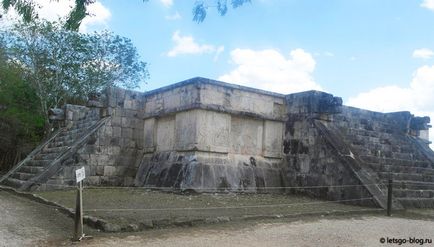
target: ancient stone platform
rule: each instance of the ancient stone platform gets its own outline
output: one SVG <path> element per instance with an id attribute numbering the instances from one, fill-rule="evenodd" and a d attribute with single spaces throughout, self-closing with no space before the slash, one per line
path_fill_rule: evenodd
<path id="1" fill-rule="evenodd" d="M 385 206 L 385 181 L 391 177 L 396 181 L 395 196 L 395 206 L 420 207 L 434 207 L 434 152 L 430 149 L 428 140 L 429 118 L 413 116 L 410 112 L 382 113 L 344 106 L 340 98 L 323 92 L 313 91 L 284 95 L 203 78 L 195 78 L 144 93 L 114 88 L 106 90 L 99 99 L 90 100 L 87 107 L 67 105 L 52 118 L 64 127 L 35 150 L 31 155 L 0 179 L 0 183 L 25 190 L 61 188 L 74 185 L 74 169 L 85 166 L 88 185 L 103 186 L 134 186 L 156 188 L 164 190 L 190 190 L 198 192 L 302 193 L 330 200 L 353 200 L 354 204 Z M 373 199 L 356 201 L 359 198 Z"/>

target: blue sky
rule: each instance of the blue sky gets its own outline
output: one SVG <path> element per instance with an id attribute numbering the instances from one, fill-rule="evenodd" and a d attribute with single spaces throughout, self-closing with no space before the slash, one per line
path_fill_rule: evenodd
<path id="1" fill-rule="evenodd" d="M 315 67 L 311 73 L 312 79 L 326 91 L 341 96 L 345 99 L 379 86 L 389 85 L 408 86 L 414 72 L 418 67 L 433 63 L 431 59 L 416 59 L 411 56 L 414 50 L 423 48 L 434 49 L 434 31 L 431 27 L 434 22 L 434 11 L 421 7 L 422 1 L 386 1 L 370 0 L 352 1 L 286 0 L 257 0 L 238 9 L 230 10 L 225 17 L 221 17 L 211 7 L 204 23 L 198 24 L 192 21 L 192 8 L 194 1 L 182 0 L 175 1 L 170 5 L 164 5 L 164 1 L 152 0 L 148 2 L 111 0 L 100 2 L 111 11 L 111 17 L 107 22 L 107 27 L 116 33 L 131 38 L 145 61 L 149 62 L 151 77 L 148 84 L 142 88 L 148 90 L 196 76 L 202 76 L 216 79 L 230 72 L 236 67 L 231 60 L 231 51 L 238 49 L 247 49 L 258 51 L 271 48 L 288 58 L 291 50 L 302 49 L 315 59 Z M 176 44 L 172 38 L 177 31 L 181 37 L 192 37 L 196 44 L 225 48 L 217 57 L 215 52 L 180 53 L 174 56 L 166 55 Z M 177 14 L 181 18 L 174 20 L 167 20 Z"/>
<path id="2" fill-rule="evenodd" d="M 345 104 L 372 110 L 387 112 L 391 111 L 408 110 L 418 115 L 427 115 L 434 119 L 434 0 L 253 0 L 237 9 L 230 9 L 225 17 L 221 17 L 213 7 L 209 8 L 207 17 L 201 25 L 192 21 L 192 10 L 195 0 L 150 0 L 144 3 L 140 0 L 97 0 L 89 10 L 96 15 L 85 19 L 81 31 L 86 32 L 105 28 L 131 39 L 137 48 L 143 60 L 149 63 L 150 78 L 147 84 L 141 84 L 140 91 L 150 90 L 198 76 L 284 93 L 315 89 L 322 90 L 343 98 Z M 73 0 L 66 0 L 45 10 L 46 17 L 67 10 L 64 3 Z M 46 5 L 48 0 L 36 0 Z M 212 5 L 215 0 L 204 0 Z"/>
<path id="3" fill-rule="evenodd" d="M 111 11 L 111 17 L 106 24 L 114 32 L 131 38 L 138 48 L 143 59 L 148 61 L 151 77 L 147 85 L 141 87 L 142 90 L 150 90 L 196 76 L 201 76 L 283 93 L 315 89 L 326 91 L 343 98 L 345 104 L 382 112 L 408 110 L 418 115 L 427 115 L 434 119 L 434 0 L 327 0 L 255 0 L 235 10 L 231 9 L 226 16 L 220 17 L 214 8 L 209 8 L 207 19 L 201 25 L 192 21 L 192 8 L 194 1 L 180 0 L 152 0 L 143 4 L 132 1 L 100 0 Z"/>

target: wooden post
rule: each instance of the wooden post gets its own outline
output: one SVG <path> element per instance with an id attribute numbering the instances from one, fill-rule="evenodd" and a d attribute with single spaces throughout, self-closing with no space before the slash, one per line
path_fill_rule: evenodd
<path id="1" fill-rule="evenodd" d="M 387 216 L 391 216 L 392 206 L 392 193 L 393 181 L 394 180 L 390 179 L 388 181 L 388 192 L 387 209 Z"/>
<path id="2" fill-rule="evenodd" d="M 78 184 L 76 200 L 75 219 L 75 223 L 74 240 L 77 241 L 81 241 L 84 235 L 83 232 L 83 214 L 82 191 L 82 182 L 81 180 Z"/>

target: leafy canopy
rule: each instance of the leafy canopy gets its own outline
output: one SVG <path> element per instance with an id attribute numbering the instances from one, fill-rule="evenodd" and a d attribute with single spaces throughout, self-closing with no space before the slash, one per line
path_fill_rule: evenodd
<path id="1" fill-rule="evenodd" d="M 214 5 L 209 4 L 205 1 L 201 0 L 200 1 L 196 1 L 192 11 L 193 13 L 193 21 L 200 23 L 204 21 L 207 15 L 207 10 L 212 7 L 216 7 L 219 14 L 222 16 L 226 15 L 226 14 L 228 10 L 228 0 L 216 0 L 214 1 Z M 232 7 L 234 9 L 239 7 L 246 3 L 251 3 L 251 0 L 231 0 L 230 3 Z"/>
<path id="2" fill-rule="evenodd" d="M 15 66 L 7 61 L 5 46 L 5 41 L 0 38 L 0 122 L 9 124 L 14 127 L 14 133 L 1 133 L 0 135 L 6 135 L 13 136 L 14 142 L 22 143 L 29 142 L 37 142 L 43 136 L 44 119 L 40 112 L 38 98 L 33 88 L 20 76 L 22 72 L 20 68 Z M 0 147 L 1 150 L 5 149 Z"/>
<path id="3" fill-rule="evenodd" d="M 41 112 L 46 113 L 49 108 L 56 107 L 71 100 L 84 99 L 90 94 L 96 93 L 108 86 L 119 86 L 127 88 L 136 88 L 141 82 L 145 82 L 149 76 L 146 63 L 141 61 L 136 49 L 130 39 L 116 35 L 107 31 L 85 34 L 67 30 L 59 23 L 43 21 L 35 21 L 27 24 L 18 24 L 11 30 L 0 32 L 0 37 L 5 41 L 5 48 L 9 61 L 22 69 L 22 76 L 35 90 L 41 104 Z"/>
<path id="4" fill-rule="evenodd" d="M 13 7 L 22 18 L 24 22 L 28 23 L 39 18 L 36 11 L 37 6 L 34 0 L 2 0 L 2 7 L 6 12 Z M 223 16 L 228 12 L 228 0 L 212 0 L 208 1 L 204 0 L 197 0 L 194 4 L 192 12 L 193 16 L 193 21 L 200 23 L 204 21 L 207 15 L 208 8 L 217 8 L 218 13 Z M 84 18 L 90 14 L 87 11 L 88 6 L 96 2 L 96 0 L 75 0 L 74 6 L 68 15 L 64 24 L 64 28 L 68 30 L 78 31 L 81 23 Z M 234 9 L 239 7 L 246 3 L 251 3 L 251 0 L 229 0 L 230 4 Z M 142 0 L 142 2 L 146 2 L 150 0 Z M 63 1 L 61 0 L 53 0 L 56 1 Z"/>

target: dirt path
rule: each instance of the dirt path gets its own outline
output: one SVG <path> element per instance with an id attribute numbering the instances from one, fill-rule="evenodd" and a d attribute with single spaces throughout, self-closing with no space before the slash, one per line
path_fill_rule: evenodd
<path id="1" fill-rule="evenodd" d="M 116 235 L 108 237 L 99 237 L 81 244 L 80 246 L 172 246 L 176 247 L 185 246 L 246 246 L 250 247 L 261 246 L 373 246 L 400 246 L 396 244 L 380 244 L 380 238 L 403 238 L 414 237 L 418 239 L 427 238 L 434 240 L 434 221 L 428 221 L 370 216 L 356 219 L 325 219 L 311 222 L 301 221 L 282 223 L 273 223 L 251 224 L 244 222 L 244 227 L 239 228 L 235 226 L 217 226 L 198 228 L 186 228 L 144 232 L 140 234 L 128 235 Z M 407 246 L 420 246 L 420 244 L 412 244 Z M 432 247 L 434 243 L 423 245 Z"/>
<path id="2" fill-rule="evenodd" d="M 186 228 L 173 228 L 131 233 L 113 234 L 99 233 L 87 228 L 85 232 L 95 236 L 94 239 L 87 240 L 77 244 L 73 244 L 69 241 L 73 224 L 72 219 L 62 214 L 55 209 L 0 190 L 0 247 L 7 246 L 122 246 L 187 246 L 191 247 L 198 246 L 289 246 L 399 246 L 397 242 L 393 244 L 381 244 L 379 239 L 384 238 L 397 241 L 410 238 L 434 240 L 434 221 L 374 216 L 368 216 L 356 218 L 324 218 L 320 220 L 307 219 L 289 222 L 256 222 L 250 221 Z M 419 243 L 403 246 L 420 246 L 420 241 Z M 432 242 L 423 246 L 434 246 Z"/>
<path id="3" fill-rule="evenodd" d="M 21 246 L 47 246 L 49 245 L 56 246 L 58 242 L 67 239 L 72 235 L 73 225 L 73 220 L 55 209 L 12 194 L 4 191 L 0 191 L 0 247 Z"/>

